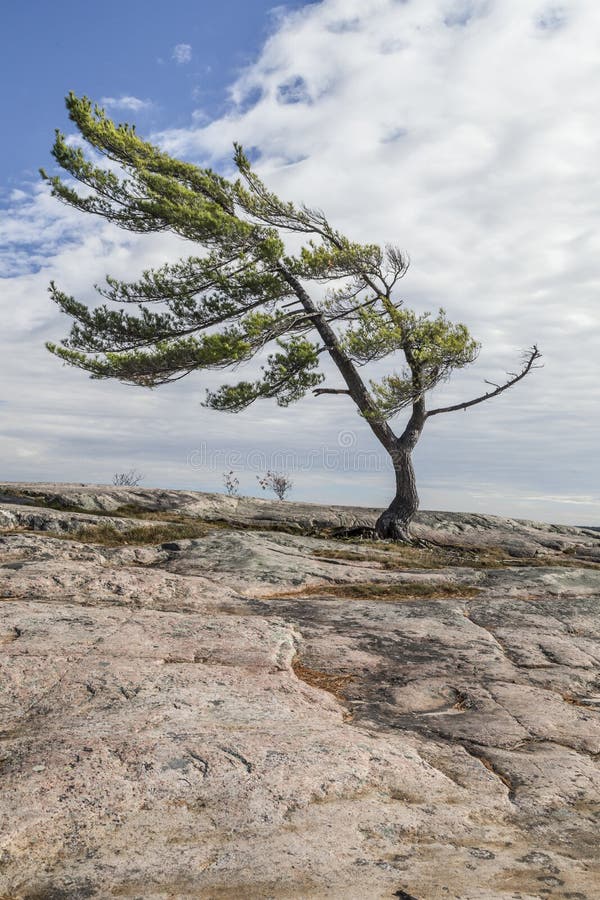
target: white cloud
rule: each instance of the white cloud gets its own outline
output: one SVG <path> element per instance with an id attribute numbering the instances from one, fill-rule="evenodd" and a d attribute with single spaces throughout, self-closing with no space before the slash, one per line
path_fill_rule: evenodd
<path id="1" fill-rule="evenodd" d="M 357 240 L 395 241 L 411 254 L 412 267 L 401 285 L 403 298 L 420 310 L 444 306 L 451 318 L 466 321 L 485 345 L 479 363 L 439 390 L 435 401 L 455 402 L 482 392 L 485 377 L 495 381 L 518 363 L 519 350 L 538 341 L 546 367 L 496 401 L 430 421 L 415 455 L 423 505 L 599 524 L 600 511 L 593 487 L 597 482 L 599 330 L 597 326 L 600 184 L 594 176 L 600 133 L 596 35 L 600 26 L 600 7 L 591 0 L 561 6 L 541 0 L 465 0 L 326 0 L 278 18 L 278 25 L 257 60 L 231 87 L 229 113 L 208 124 L 196 117 L 187 129 L 170 130 L 159 136 L 165 147 L 183 156 L 227 168 L 234 139 L 257 150 L 261 174 L 282 196 L 322 207 L 341 230 Z M 219 489 L 220 469 L 190 470 L 187 455 L 204 440 L 213 450 L 296 447 L 301 452 L 336 446 L 339 431 L 354 429 L 361 450 L 378 449 L 366 427 L 344 398 L 308 398 L 289 411 L 261 402 L 236 419 L 202 409 L 204 374 L 152 394 L 110 383 L 88 381 L 81 372 L 62 368 L 38 346 L 64 333 L 67 323 L 49 307 L 44 288 L 51 277 L 86 301 L 92 298 L 91 284 L 106 272 L 127 277 L 181 252 L 179 243 L 163 235 L 133 237 L 60 206 L 39 191 L 29 205 L 21 199 L 0 234 L 14 237 L 5 261 L 5 304 L 18 321 L 11 360 L 3 354 L 7 460 L 15 443 L 36 443 L 45 466 L 13 462 L 14 477 L 96 478 L 134 464 L 157 483 Z M 383 503 L 390 495 L 388 471 L 324 473 L 322 469 L 297 475 L 295 497 L 336 502 Z M 254 491 L 251 472 L 242 487 Z"/>
<path id="2" fill-rule="evenodd" d="M 192 45 L 185 43 L 179 43 L 173 48 L 172 57 L 177 64 L 186 64 L 190 62 L 192 58 Z"/>
<path id="3" fill-rule="evenodd" d="M 201 159 L 227 160 L 234 139 L 260 153 L 260 171 L 281 195 L 323 207 L 337 226 L 353 238 L 397 241 L 411 255 L 412 267 L 402 286 L 403 295 L 420 310 L 444 305 L 451 317 L 466 320 L 485 345 L 479 363 L 438 392 L 449 402 L 479 394 L 485 377 L 495 380 L 517 364 L 519 350 L 537 340 L 544 353 L 545 368 L 501 399 L 458 417 L 430 421 L 418 454 L 428 472 L 443 464 L 448 440 L 452 438 L 465 465 L 459 474 L 457 457 L 448 461 L 462 481 L 458 488 L 465 506 L 474 501 L 468 475 L 496 466 L 496 495 L 501 491 L 505 509 L 525 476 L 556 497 L 561 483 L 567 496 L 596 478 L 593 446 L 600 437 L 598 418 L 590 419 L 590 404 L 598 401 L 599 330 L 595 327 L 600 280 L 597 269 L 600 186 L 592 177 L 600 134 L 594 36 L 600 24 L 600 9 L 590 0 L 563 7 L 534 0 L 428 0 L 405 4 L 384 0 L 330 0 L 287 16 L 258 59 L 232 87 L 230 114 L 206 127 L 168 131 L 162 138 L 172 151 Z"/>
<path id="4" fill-rule="evenodd" d="M 150 109 L 153 105 L 152 101 L 148 100 L 143 100 L 134 96 L 128 95 L 123 95 L 119 97 L 101 97 L 100 105 L 107 109 L 122 110 L 138 112 Z"/>

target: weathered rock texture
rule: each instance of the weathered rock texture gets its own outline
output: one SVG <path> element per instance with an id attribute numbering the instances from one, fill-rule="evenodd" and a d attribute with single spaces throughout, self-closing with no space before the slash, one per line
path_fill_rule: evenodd
<path id="1" fill-rule="evenodd" d="M 394 553 L 369 542 L 350 543 L 276 532 L 214 528 L 203 537 L 151 546 L 110 548 L 69 539 L 68 533 L 95 522 L 128 528 L 123 506 L 177 511 L 212 521 L 230 518 L 237 524 L 299 524 L 305 529 L 372 523 L 375 512 L 145 490 L 70 486 L 2 485 L 0 552 L 0 729 L 0 897 L 36 900 L 124 897 L 152 900 L 183 898 L 398 898 L 475 900 L 552 898 L 597 899 L 600 880 L 600 613 L 600 535 L 587 531 L 458 514 L 422 513 L 421 536 L 472 551 L 473 564 L 423 569 L 394 563 Z M 59 511 L 22 503 L 22 493 L 63 508 Z M 504 551 L 495 561 L 474 552 L 481 547 Z"/>

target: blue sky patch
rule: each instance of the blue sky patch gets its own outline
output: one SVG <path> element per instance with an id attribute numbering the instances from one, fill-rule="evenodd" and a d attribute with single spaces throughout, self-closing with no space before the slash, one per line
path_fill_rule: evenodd
<path id="1" fill-rule="evenodd" d="M 228 89 L 240 71 L 254 60 L 262 44 L 276 26 L 280 13 L 311 5 L 301 0 L 225 0 L 205 5 L 193 0 L 173 0 L 165 4 L 148 4 L 142 0 L 105 0 L 90 19 L 79 0 L 58 0 L 48 3 L 11 3 L 2 4 L 0 79 L 7 88 L 3 98 L 3 126 L 15 139 L 0 142 L 0 168 L 3 186 L 18 186 L 24 178 L 36 178 L 39 166 L 52 168 L 50 153 L 55 127 L 70 131 L 63 98 L 72 90 L 98 101 L 105 98 L 111 101 L 108 111 L 117 118 L 143 123 L 145 133 L 158 132 L 167 127 L 189 127 L 192 111 L 199 106 L 209 120 L 224 114 L 229 106 Z M 245 103 L 257 103 L 257 96 L 252 96 Z"/>

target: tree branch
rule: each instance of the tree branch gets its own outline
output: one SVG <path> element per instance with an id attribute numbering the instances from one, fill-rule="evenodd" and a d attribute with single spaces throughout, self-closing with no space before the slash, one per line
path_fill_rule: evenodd
<path id="1" fill-rule="evenodd" d="M 350 390 L 346 389 L 319 388 L 313 390 L 313 396 L 319 396 L 323 394 L 341 394 L 350 395 Z"/>
<path id="2" fill-rule="evenodd" d="M 472 400 L 446 407 L 443 407 L 431 410 L 426 413 L 426 418 L 442 413 L 463 410 L 492 398 L 503 392 L 521 380 L 534 368 L 541 368 L 533 364 L 542 356 L 536 345 L 533 345 L 526 358 L 525 364 L 520 372 L 516 374 L 508 381 L 504 384 L 499 386 L 494 390 Z"/>
<path id="3" fill-rule="evenodd" d="M 339 344 L 335 331 L 331 328 L 322 311 L 316 308 L 311 298 L 300 282 L 283 264 L 278 264 L 278 271 L 290 286 L 300 301 L 308 316 L 312 321 L 330 356 L 348 387 L 348 392 L 365 418 L 376 437 L 386 448 L 395 446 L 397 439 L 389 424 L 379 418 L 376 404 L 350 358 Z"/>

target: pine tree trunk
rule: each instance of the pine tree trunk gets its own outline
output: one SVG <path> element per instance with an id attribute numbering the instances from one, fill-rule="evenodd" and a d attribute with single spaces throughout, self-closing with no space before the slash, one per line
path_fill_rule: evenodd
<path id="1" fill-rule="evenodd" d="M 412 462 L 412 453 L 411 449 L 399 447 L 391 454 L 394 466 L 396 481 L 396 494 L 389 507 L 380 516 L 375 525 L 375 529 L 379 539 L 408 542 L 411 540 L 410 533 L 410 524 L 419 507 L 419 500 L 416 485 L 415 473 Z"/>

